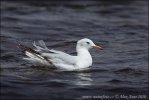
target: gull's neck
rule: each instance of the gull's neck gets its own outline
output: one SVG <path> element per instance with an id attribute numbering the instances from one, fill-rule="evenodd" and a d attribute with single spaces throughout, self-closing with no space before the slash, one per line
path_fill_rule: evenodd
<path id="1" fill-rule="evenodd" d="M 77 52 L 77 56 L 79 60 L 78 60 L 77 64 L 79 67 L 80 68 L 84 68 L 88 67 L 92 65 L 92 58 L 87 48 L 82 47 L 78 46 L 76 48 Z"/>
<path id="2" fill-rule="evenodd" d="M 88 49 L 84 47 L 78 46 L 76 47 L 77 55 L 78 57 L 87 59 L 91 59 L 92 61 L 92 58 Z"/>
<path id="3" fill-rule="evenodd" d="M 88 50 L 89 49 L 87 49 L 83 47 L 78 46 L 76 47 L 77 55 L 78 56 L 86 56 L 83 54 L 90 54 Z"/>

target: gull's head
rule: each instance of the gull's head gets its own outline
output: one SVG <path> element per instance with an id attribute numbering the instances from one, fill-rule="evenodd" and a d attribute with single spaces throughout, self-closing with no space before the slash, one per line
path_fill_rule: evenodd
<path id="1" fill-rule="evenodd" d="M 87 38 L 83 38 L 85 39 L 82 39 L 77 42 L 77 47 L 80 48 L 84 48 L 89 50 L 90 49 L 94 47 L 97 48 L 101 48 L 101 47 L 93 43 L 93 41 Z"/>

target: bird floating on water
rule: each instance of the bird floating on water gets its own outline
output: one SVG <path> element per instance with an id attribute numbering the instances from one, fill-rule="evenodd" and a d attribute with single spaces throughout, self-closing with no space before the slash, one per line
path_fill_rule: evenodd
<path id="1" fill-rule="evenodd" d="M 85 69 L 91 66 L 92 66 L 92 56 L 90 54 L 89 49 L 94 48 L 92 47 L 99 48 L 100 50 L 101 46 L 95 45 L 92 40 L 91 40 L 87 38 L 83 38 L 85 39 L 78 40 L 76 46 L 77 56 L 70 55 L 64 52 L 51 49 L 48 49 L 44 41 L 42 40 L 39 41 L 37 46 L 35 42 L 33 42 L 33 46 L 37 49 L 33 49 L 20 44 L 17 46 L 22 49 L 28 57 L 26 58 L 22 58 L 33 63 L 33 65 L 38 66 L 47 66 L 53 68 L 53 67 L 59 69 L 72 71 L 73 70 L 80 70 Z"/>

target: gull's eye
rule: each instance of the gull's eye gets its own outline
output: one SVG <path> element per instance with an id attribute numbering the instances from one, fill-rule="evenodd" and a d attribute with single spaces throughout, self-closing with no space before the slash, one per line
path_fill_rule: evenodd
<path id="1" fill-rule="evenodd" d="M 85 42 L 88 44 L 90 44 L 90 42 Z"/>

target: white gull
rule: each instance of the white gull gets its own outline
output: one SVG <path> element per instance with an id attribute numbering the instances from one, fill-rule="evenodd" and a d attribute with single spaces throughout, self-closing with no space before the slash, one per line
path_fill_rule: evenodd
<path id="1" fill-rule="evenodd" d="M 51 49 L 48 49 L 44 42 L 45 41 L 40 40 L 38 46 L 34 41 L 33 45 L 36 49 L 35 50 L 20 44 L 19 45 L 18 47 L 22 49 L 28 57 L 23 59 L 30 61 L 32 63 L 37 66 L 47 66 L 53 68 L 53 67 L 58 69 L 67 70 L 80 70 L 85 69 L 91 66 L 92 66 L 92 56 L 90 54 L 89 49 L 93 48 L 93 47 L 97 48 L 101 48 L 101 47 L 94 44 L 90 39 L 85 38 L 78 41 L 76 46 L 77 56 L 73 56 L 68 54 L 64 52 Z"/>

